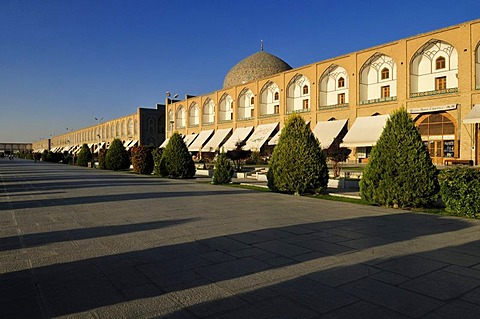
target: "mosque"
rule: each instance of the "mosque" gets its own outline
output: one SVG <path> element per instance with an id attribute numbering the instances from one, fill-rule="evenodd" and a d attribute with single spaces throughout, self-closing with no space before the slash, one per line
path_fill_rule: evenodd
<path id="1" fill-rule="evenodd" d="M 363 163 L 368 161 L 372 146 L 376 143 L 391 112 L 401 107 L 406 108 L 414 120 L 434 162 L 438 164 L 469 163 L 479 164 L 480 150 L 480 19 L 399 40 L 293 69 L 287 62 L 263 50 L 243 59 L 226 74 L 222 88 L 214 92 L 197 96 L 187 96 L 183 99 L 167 96 L 165 105 L 157 105 L 157 109 L 138 109 L 135 114 L 87 128 L 33 143 L 33 149 L 76 150 L 82 143 L 89 143 L 92 148 L 105 147 L 116 137 L 122 139 L 127 147 L 134 145 L 151 145 L 164 147 L 174 131 L 182 134 L 190 152 L 197 156 L 207 153 L 233 149 L 238 142 L 245 142 L 243 148 L 268 154 L 277 143 L 281 129 L 290 114 L 297 113 L 303 117 L 319 140 L 323 149 L 338 145 L 352 149 L 349 161 Z"/>

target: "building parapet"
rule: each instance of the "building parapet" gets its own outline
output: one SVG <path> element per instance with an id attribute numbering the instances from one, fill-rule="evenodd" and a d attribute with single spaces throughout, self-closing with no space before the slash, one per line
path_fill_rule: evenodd
<path id="1" fill-rule="evenodd" d="M 253 117 L 246 117 L 244 118 L 239 118 L 238 121 L 247 121 L 252 120 L 255 118 Z"/>
<path id="2" fill-rule="evenodd" d="M 458 87 L 454 87 L 456 88 L 452 88 L 441 90 L 437 90 L 421 92 L 413 93 L 410 94 L 410 98 L 415 98 L 420 97 L 437 95 L 453 93 L 457 93 L 458 91 Z"/>
<path id="3" fill-rule="evenodd" d="M 287 111 L 287 114 L 300 113 L 306 113 L 311 111 L 311 109 L 309 108 L 305 109 L 301 109 L 297 110 Z"/>
<path id="4" fill-rule="evenodd" d="M 278 113 L 274 113 L 272 114 L 261 114 L 260 116 L 261 118 L 265 118 L 276 117 L 280 115 Z"/>

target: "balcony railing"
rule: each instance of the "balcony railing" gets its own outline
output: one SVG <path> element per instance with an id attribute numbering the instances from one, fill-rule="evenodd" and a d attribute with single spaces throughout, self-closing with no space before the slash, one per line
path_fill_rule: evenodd
<path id="1" fill-rule="evenodd" d="M 216 124 L 215 123 L 214 121 L 210 122 L 203 122 L 203 124 L 204 126 Z"/>
<path id="2" fill-rule="evenodd" d="M 232 119 L 225 119 L 223 120 L 219 120 L 219 123 L 225 123 L 232 122 Z"/>
<path id="3" fill-rule="evenodd" d="M 458 92 L 458 87 L 454 87 L 456 88 L 452 88 L 441 90 L 437 90 L 421 92 L 412 93 L 410 94 L 410 98 L 414 98 L 428 96 L 438 95 L 445 94 L 454 93 Z"/>
<path id="4" fill-rule="evenodd" d="M 298 113 L 303 113 L 310 112 L 311 109 L 309 108 L 305 109 L 302 109 L 287 111 L 287 114 Z"/>
<path id="5" fill-rule="evenodd" d="M 189 128 L 199 127 L 199 124 L 191 124 L 190 123 Z"/>
<path id="6" fill-rule="evenodd" d="M 279 116 L 279 113 L 272 113 L 270 114 L 261 114 L 260 117 L 262 118 L 266 118 Z"/>
<path id="7" fill-rule="evenodd" d="M 319 112 L 320 110 L 324 110 L 340 108 L 348 107 L 350 105 L 347 103 L 342 103 L 344 104 L 339 104 L 323 106 L 319 106 L 318 108 Z"/>
<path id="8" fill-rule="evenodd" d="M 245 121 L 252 120 L 255 118 L 251 117 L 245 117 L 243 118 L 239 118 L 238 121 Z"/>
<path id="9" fill-rule="evenodd" d="M 360 101 L 360 105 L 366 105 L 370 104 L 386 102 L 393 101 L 397 100 L 397 96 L 392 96 L 388 97 L 372 99 L 368 100 Z"/>

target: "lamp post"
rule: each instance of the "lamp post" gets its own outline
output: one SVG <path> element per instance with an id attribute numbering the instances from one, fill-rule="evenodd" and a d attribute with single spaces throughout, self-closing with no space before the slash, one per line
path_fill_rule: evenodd
<path id="1" fill-rule="evenodd" d="M 97 132 L 98 142 L 97 151 L 99 154 L 100 149 L 101 139 L 101 129 L 100 125 L 102 120 L 103 120 L 103 117 L 99 118 L 95 117 L 96 122 L 97 120 L 97 124 L 98 134 Z"/>
<path id="2" fill-rule="evenodd" d="M 171 98 L 171 94 L 168 90 L 166 93 L 166 111 L 168 112 L 167 116 L 168 118 L 169 110 L 169 105 L 175 102 L 179 95 L 178 94 L 174 94 L 173 99 Z M 170 138 L 173 134 L 173 128 L 174 120 L 169 118 L 168 121 L 169 124 Z"/>

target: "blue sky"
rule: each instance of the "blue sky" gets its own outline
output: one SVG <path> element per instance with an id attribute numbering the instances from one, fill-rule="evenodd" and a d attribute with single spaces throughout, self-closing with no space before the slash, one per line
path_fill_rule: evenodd
<path id="1" fill-rule="evenodd" d="M 0 142 L 28 142 L 54 134 L 64 134 L 67 128 L 76 129 L 96 124 L 95 117 L 111 119 L 134 113 L 137 107 L 152 107 L 164 101 L 166 91 L 181 94 L 205 94 L 221 88 L 225 74 L 240 60 L 260 50 L 260 39 L 264 40 L 266 51 L 283 59 L 294 68 L 340 55 L 460 23 L 480 18 L 480 0 L 394 1 L 258 0 L 233 1 L 223 0 L 124 0 L 0 0 Z"/>

